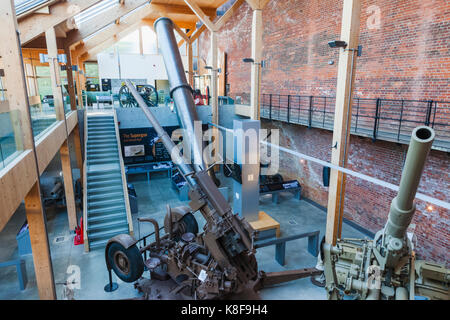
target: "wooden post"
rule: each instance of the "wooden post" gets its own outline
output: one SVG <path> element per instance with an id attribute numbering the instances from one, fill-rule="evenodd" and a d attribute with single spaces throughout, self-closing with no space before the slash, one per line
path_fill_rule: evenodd
<path id="1" fill-rule="evenodd" d="M 67 74 L 68 88 L 69 97 L 70 97 L 71 110 L 77 110 L 76 98 L 75 91 L 73 73 L 72 61 L 70 48 L 65 46 L 64 50 L 67 58 L 66 70 Z"/>
<path id="2" fill-rule="evenodd" d="M 138 30 L 139 34 L 139 43 L 140 55 L 143 55 L 144 53 L 143 45 L 143 41 L 142 26 L 139 26 Z"/>
<path id="3" fill-rule="evenodd" d="M 212 119 L 213 124 L 219 124 L 218 105 L 218 55 L 217 36 L 217 32 L 211 30 L 211 68 L 212 66 L 211 73 L 211 97 Z"/>
<path id="4" fill-rule="evenodd" d="M 75 201 L 73 180 L 71 163 L 70 162 L 70 155 L 69 151 L 68 140 L 65 140 L 60 148 L 60 153 L 62 169 L 64 180 L 64 186 L 66 201 L 66 205 L 70 230 L 74 230 L 77 225 L 77 213 Z"/>
<path id="5" fill-rule="evenodd" d="M 252 57 L 254 61 L 252 64 L 251 73 L 251 119 L 256 120 L 260 120 L 260 98 L 261 76 L 261 68 L 262 46 L 263 25 L 262 18 L 262 9 L 253 10 L 252 37 Z"/>
<path id="6" fill-rule="evenodd" d="M 75 149 L 76 159 L 77 165 L 80 171 L 80 180 L 82 184 L 83 182 L 83 170 L 84 166 L 83 165 L 83 161 L 81 149 L 81 144 L 80 133 L 78 123 L 74 128 L 71 134 L 73 136 L 74 148 Z"/>
<path id="7" fill-rule="evenodd" d="M 70 48 L 66 47 L 65 52 L 67 56 L 67 72 L 68 86 L 68 90 L 70 97 L 71 106 L 71 110 L 77 110 L 76 97 L 75 89 L 74 85 L 73 72 L 71 52 Z M 83 165 L 81 149 L 81 143 L 79 130 L 78 123 L 77 123 L 73 130 L 70 134 L 72 137 L 74 144 L 74 148 L 76 156 L 77 165 L 80 171 L 80 177 L 82 182 L 83 178 Z"/>
<path id="8" fill-rule="evenodd" d="M 25 204 L 27 220 L 29 227 L 30 238 L 33 256 L 33 260 L 35 269 L 37 285 L 40 298 L 44 300 L 56 300 L 56 295 L 52 265 L 48 239 L 48 234 L 46 224 L 46 218 L 43 209 L 40 188 L 38 179 L 25 198 Z"/>
<path id="9" fill-rule="evenodd" d="M 189 41 L 188 43 L 187 41 L 188 59 L 188 68 L 189 75 L 188 77 L 189 83 L 193 89 L 194 85 L 194 81 L 193 66 L 193 52 L 192 43 Z"/>
<path id="10" fill-rule="evenodd" d="M 35 273 L 40 299 L 56 299 L 56 295 L 50 251 L 46 226 L 46 221 L 45 214 L 42 202 L 39 181 L 39 173 L 35 149 L 34 138 L 32 133 L 28 100 L 28 95 L 26 90 L 24 70 L 20 44 L 18 34 L 18 26 L 15 11 L 14 0 L 5 1 L 0 7 L 0 21 L 2 21 L 2 31 L 0 34 L 0 56 L 2 57 L 4 64 L 6 84 L 8 85 L 8 89 L 7 93 L 11 111 L 16 110 L 20 111 L 20 116 L 13 124 L 19 131 L 14 130 L 21 138 L 21 142 L 23 149 L 32 149 L 35 159 L 34 163 L 35 167 L 32 172 L 36 174 L 36 182 L 25 197 L 25 204 L 27 220 L 28 221 Z"/>
<path id="11" fill-rule="evenodd" d="M 49 59 L 50 71 L 53 95 L 55 103 L 55 109 L 57 117 L 57 120 L 66 122 L 65 113 L 62 93 L 61 89 L 60 68 L 58 60 L 58 53 L 56 37 L 54 27 L 45 32 L 47 49 Z M 67 211 L 70 230 L 74 230 L 77 225 L 77 216 L 74 193 L 73 180 L 68 144 L 67 129 L 65 140 L 60 148 L 60 154 L 63 177 Z"/>
<path id="12" fill-rule="evenodd" d="M 210 91 L 211 97 L 210 101 L 212 113 L 212 123 L 219 125 L 219 119 L 218 96 L 218 55 L 217 36 L 217 32 L 211 31 L 211 86 Z M 219 132 L 217 126 L 212 128 L 213 137 L 214 153 L 213 151 L 214 158 L 213 156 L 214 161 L 218 161 L 218 157 L 220 149 L 219 148 L 220 139 L 219 138 Z"/>
<path id="13" fill-rule="evenodd" d="M 352 108 L 352 102 L 353 86 L 355 75 L 356 57 L 356 53 L 353 49 L 357 49 L 359 38 L 360 17 L 361 5 L 360 0 L 344 0 L 341 34 L 341 40 L 347 43 L 347 48 L 340 48 L 339 64 L 336 95 L 336 102 L 332 146 L 333 146 L 331 164 L 346 167 L 348 155 L 348 150 L 350 143 L 350 131 Z M 330 178 L 326 233 L 326 242 L 335 245 L 337 238 L 341 236 L 341 228 L 344 211 L 345 185 L 346 175 L 333 169 L 332 168 Z"/>
<path id="14" fill-rule="evenodd" d="M 65 118 L 63 99 L 61 88 L 60 70 L 60 66 L 58 60 L 58 52 L 56 36 L 55 29 L 50 27 L 45 33 L 48 58 L 50 70 L 50 75 L 52 87 L 52 91 L 54 99 L 54 104 L 57 120 L 64 120 Z"/>

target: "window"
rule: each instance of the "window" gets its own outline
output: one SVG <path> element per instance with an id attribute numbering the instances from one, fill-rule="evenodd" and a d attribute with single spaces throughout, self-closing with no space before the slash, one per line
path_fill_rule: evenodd
<path id="1" fill-rule="evenodd" d="M 143 51 L 144 54 L 154 54 L 154 55 L 158 54 L 158 50 L 157 39 L 156 33 L 148 26 L 143 26 L 141 30 L 142 30 Z"/>

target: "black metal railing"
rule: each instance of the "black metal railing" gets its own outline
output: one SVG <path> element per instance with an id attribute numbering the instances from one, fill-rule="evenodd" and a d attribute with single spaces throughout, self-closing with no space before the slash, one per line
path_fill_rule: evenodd
<path id="1" fill-rule="evenodd" d="M 436 136 L 433 148 L 445 151 L 450 151 L 450 102 L 437 101 L 404 100 L 382 99 L 370 99 L 354 97 L 353 101 L 352 112 L 351 133 L 362 136 L 369 137 L 374 140 L 384 140 L 401 143 L 409 143 L 412 130 L 419 125 L 427 125 L 435 129 Z M 261 101 L 261 117 L 263 118 L 308 126 L 310 128 L 319 128 L 333 130 L 334 120 L 335 97 L 268 94 L 262 94 Z"/>

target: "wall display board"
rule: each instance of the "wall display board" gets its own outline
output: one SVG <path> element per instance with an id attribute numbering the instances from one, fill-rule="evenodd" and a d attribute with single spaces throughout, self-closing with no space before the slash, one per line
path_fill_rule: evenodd
<path id="1" fill-rule="evenodd" d="M 130 129 L 119 129 L 123 156 L 125 165 L 130 164 L 149 163 L 154 162 L 167 161 L 171 160 L 170 155 L 159 138 L 158 137 L 154 128 L 134 128 Z M 163 129 L 171 136 L 174 131 L 180 127 L 177 126 L 168 126 Z"/>

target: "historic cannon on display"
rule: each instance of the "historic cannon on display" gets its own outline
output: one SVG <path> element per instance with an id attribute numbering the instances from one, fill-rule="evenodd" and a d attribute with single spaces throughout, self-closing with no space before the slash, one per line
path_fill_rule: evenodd
<path id="1" fill-rule="evenodd" d="M 329 299 L 350 299 L 389 300 L 393 299 L 402 300 L 415 299 L 416 295 L 432 299 L 449 299 L 450 270 L 438 264 L 416 260 L 414 250 L 413 242 L 407 231 L 416 210 L 414 200 L 427 157 L 435 136 L 434 130 L 426 126 L 421 126 L 413 130 L 397 196 L 392 201 L 387 223 L 384 228 L 377 232 L 373 240 L 361 239 L 338 239 L 335 246 L 325 243 L 322 247 L 322 258 L 324 262 L 327 294 Z"/>

